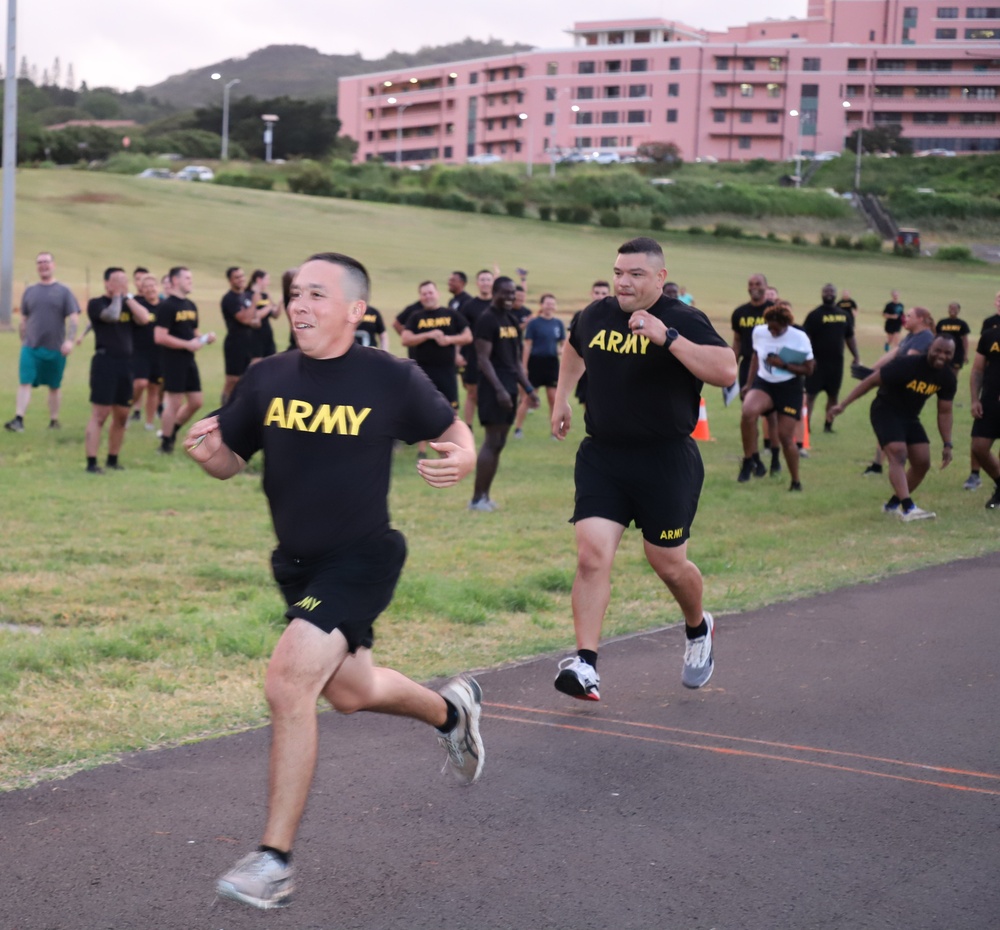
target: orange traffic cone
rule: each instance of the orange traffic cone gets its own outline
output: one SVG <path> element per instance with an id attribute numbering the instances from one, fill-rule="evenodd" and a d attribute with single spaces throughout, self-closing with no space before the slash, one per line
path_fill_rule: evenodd
<path id="1" fill-rule="evenodd" d="M 707 414 L 707 410 L 705 401 L 702 397 L 700 401 L 698 421 L 692 435 L 695 440 L 704 441 L 713 441 L 709 429 Z"/>
<path id="2" fill-rule="evenodd" d="M 809 412 L 807 402 L 804 395 L 801 416 L 802 440 L 802 444 L 801 448 L 807 451 L 810 449 L 809 416 Z"/>

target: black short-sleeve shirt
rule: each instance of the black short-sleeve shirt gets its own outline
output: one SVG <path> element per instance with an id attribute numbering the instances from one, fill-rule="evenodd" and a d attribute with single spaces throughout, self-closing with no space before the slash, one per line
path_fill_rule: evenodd
<path id="1" fill-rule="evenodd" d="M 236 336 L 250 338 L 251 327 L 237 319 L 237 314 L 248 308 L 253 306 L 253 296 L 248 292 L 238 292 L 230 289 L 221 299 L 220 304 L 222 315 L 229 336 Z"/>
<path id="2" fill-rule="evenodd" d="M 952 362 L 953 366 L 960 367 L 965 363 L 965 354 L 963 344 L 963 337 L 967 337 L 970 333 L 970 328 L 966 322 L 956 317 L 949 316 L 940 320 L 936 326 L 936 335 L 943 335 L 948 337 L 952 340 L 955 347 L 955 352 Z"/>
<path id="3" fill-rule="evenodd" d="M 850 311 L 841 308 L 835 304 L 818 306 L 807 315 L 802 326 L 812 345 L 814 354 L 818 359 L 842 359 L 844 354 L 845 340 L 854 336 L 854 320 Z"/>
<path id="4" fill-rule="evenodd" d="M 755 327 L 764 324 L 764 311 L 771 306 L 771 301 L 766 301 L 758 306 L 749 302 L 739 306 L 733 312 L 731 320 L 731 329 L 740 336 L 740 358 L 749 358 L 752 354 L 752 332 Z"/>
<path id="5" fill-rule="evenodd" d="M 930 365 L 925 355 L 898 357 L 881 368 L 881 386 L 876 395 L 903 417 L 918 417 L 926 401 L 936 394 L 941 400 L 950 401 L 954 399 L 957 387 L 957 378 L 949 365 L 937 370 Z"/>
<path id="6" fill-rule="evenodd" d="M 168 334 L 182 340 L 190 340 L 196 337 L 198 326 L 198 313 L 196 305 L 190 300 L 173 296 L 169 296 L 157 306 L 156 325 L 167 329 Z M 163 347 L 163 351 L 166 357 L 176 356 L 189 351 L 185 349 L 174 349 Z"/>
<path id="7" fill-rule="evenodd" d="M 346 354 L 336 359 L 314 360 L 295 350 L 270 357 L 251 367 L 241 380 L 232 398 L 219 414 L 224 442 L 245 461 L 260 449 L 264 454 L 264 491 L 268 499 L 279 545 L 291 557 L 309 559 L 336 553 L 383 534 L 389 527 L 388 496 L 394 442 L 398 439 L 409 443 L 439 437 L 454 422 L 454 410 L 415 363 L 373 348 L 353 345 Z"/>
<path id="8" fill-rule="evenodd" d="M 570 331 L 569 342 L 584 361 L 588 378 L 585 421 L 588 434 L 598 440 L 632 444 L 644 444 L 689 437 L 697 424 L 702 383 L 666 347 L 656 345 L 640 333 L 631 333 L 628 328 L 629 314 L 622 311 L 616 298 L 609 297 L 587 306 Z M 726 343 L 702 312 L 674 299 L 662 297 L 647 312 L 699 345 L 726 347 Z"/>
<path id="9" fill-rule="evenodd" d="M 101 314 L 112 302 L 112 298 L 104 295 L 88 301 L 87 314 L 94 331 L 96 349 L 110 356 L 128 358 L 133 354 L 133 318 L 124 298 L 122 298 L 122 308 L 119 320 L 112 322 L 107 322 L 101 319 Z"/>
<path id="10" fill-rule="evenodd" d="M 468 327 L 468 323 L 462 314 L 447 308 L 423 309 L 411 315 L 407 321 L 406 330 L 416 334 L 421 334 L 437 329 L 447 336 L 459 335 Z M 430 339 L 418 345 L 411 347 L 413 359 L 423 368 L 455 368 L 455 345 L 441 345 Z"/>
<path id="11" fill-rule="evenodd" d="M 997 327 L 986 330 L 980 338 L 977 345 L 976 352 L 984 356 L 983 384 L 981 397 L 1000 397 L 1000 323 Z"/>
<path id="12" fill-rule="evenodd" d="M 359 345 L 381 348 L 380 335 L 386 331 L 385 323 L 379 310 L 368 305 L 363 316 L 355 331 L 355 340 Z"/>
<path id="13" fill-rule="evenodd" d="M 475 338 L 477 324 L 479 319 L 488 309 L 491 305 L 491 300 L 470 296 L 461 309 L 462 314 L 467 320 Z M 465 359 L 476 359 L 476 353 L 474 342 L 460 348 Z"/>
<path id="14" fill-rule="evenodd" d="M 507 373 L 516 375 L 520 370 L 521 346 L 522 335 L 518 321 L 513 312 L 504 311 L 496 312 L 492 309 L 480 314 L 474 329 L 474 340 L 482 340 L 490 342 L 492 346 L 490 361 L 497 374 Z"/>

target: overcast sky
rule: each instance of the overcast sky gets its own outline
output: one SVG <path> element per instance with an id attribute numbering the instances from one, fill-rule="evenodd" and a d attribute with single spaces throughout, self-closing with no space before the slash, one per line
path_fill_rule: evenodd
<path id="1" fill-rule="evenodd" d="M 613 9 L 628 18 L 661 17 L 715 30 L 765 17 L 805 16 L 807 0 L 719 0 L 707 6 L 702 0 L 638 0 L 620 5 L 601 0 L 507 0 L 472 4 L 422 0 L 382 0 L 378 3 L 344 2 L 326 5 L 310 0 L 173 0 L 151 3 L 138 0 L 18 0 L 17 57 L 37 66 L 39 78 L 59 57 L 64 81 L 70 62 L 77 82 L 126 90 L 156 83 L 174 74 L 244 55 L 271 44 L 302 44 L 328 54 L 361 54 L 368 59 L 377 58 L 392 50 L 415 51 L 420 47 L 471 38 L 519 41 L 545 48 L 570 46 L 571 40 L 563 31 L 578 21 L 606 19 Z M 6 31 L 7 2 L 0 1 Z"/>

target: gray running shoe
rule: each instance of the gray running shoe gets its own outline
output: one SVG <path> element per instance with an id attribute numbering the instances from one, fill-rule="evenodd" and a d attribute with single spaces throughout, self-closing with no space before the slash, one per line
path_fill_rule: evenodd
<path id="1" fill-rule="evenodd" d="M 982 484 L 981 477 L 977 474 L 970 474 L 970 475 L 963 484 L 963 489 L 969 491 L 974 491 L 979 489 Z"/>
<path id="2" fill-rule="evenodd" d="M 936 518 L 936 512 L 927 511 L 915 505 L 906 511 L 899 510 L 899 517 L 902 522 L 911 522 L 921 520 Z"/>
<path id="3" fill-rule="evenodd" d="M 438 735 L 438 742 L 449 756 L 444 768 L 450 768 L 457 778 L 465 784 L 473 784 L 481 774 L 485 759 L 485 752 L 479 730 L 479 723 L 481 712 L 482 690 L 477 681 L 470 676 L 460 676 L 451 680 L 440 690 L 440 694 L 456 707 L 459 717 L 458 723 L 450 733 Z"/>
<path id="4" fill-rule="evenodd" d="M 482 498 L 480 499 L 469 503 L 466 509 L 473 511 L 486 512 L 491 513 L 497 511 L 497 505 L 487 498 Z"/>
<path id="5" fill-rule="evenodd" d="M 881 509 L 883 513 L 891 515 L 899 515 L 900 509 L 899 503 L 888 503 L 883 504 Z"/>
<path id="6" fill-rule="evenodd" d="M 599 693 L 600 677 L 595 668 L 579 656 L 574 656 L 561 660 L 558 666 L 559 671 L 555 680 L 554 685 L 557 690 L 572 697 L 582 700 L 599 701 L 600 697 Z"/>
<path id="7" fill-rule="evenodd" d="M 524 438 L 523 429 L 519 428 L 514 430 L 513 437 L 515 439 L 520 439 Z"/>
<path id="8" fill-rule="evenodd" d="M 12 432 L 23 432 L 24 428 L 23 421 L 19 420 L 15 417 L 14 419 L 7 421 L 4 425 L 5 429 Z"/>
<path id="9" fill-rule="evenodd" d="M 227 873 L 217 880 L 216 889 L 218 895 L 262 909 L 271 909 L 285 906 L 289 903 L 294 888 L 292 867 L 283 862 L 270 851 L 256 851 L 245 856 Z"/>
<path id="10" fill-rule="evenodd" d="M 682 684 L 686 687 L 694 689 L 702 687 L 707 684 L 714 671 L 714 619 L 710 613 L 704 611 L 703 616 L 708 628 L 707 634 L 695 639 L 687 639 L 682 674 Z"/>

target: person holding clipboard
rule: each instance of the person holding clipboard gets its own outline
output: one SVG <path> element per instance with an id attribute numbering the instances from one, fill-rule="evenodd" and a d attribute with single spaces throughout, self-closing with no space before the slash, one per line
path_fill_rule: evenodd
<path id="1" fill-rule="evenodd" d="M 778 437 L 791 477 L 790 491 L 802 491 L 799 476 L 799 454 L 795 439 L 795 428 L 801 417 L 803 394 L 803 378 L 813 374 L 815 364 L 812 346 L 805 332 L 792 326 L 794 319 L 790 304 L 780 300 L 764 312 L 764 324 L 756 326 L 752 332 L 752 356 L 744 391 L 741 421 L 741 432 L 744 455 L 738 480 L 745 483 L 751 477 L 754 457 L 758 454 L 756 420 L 774 410 L 778 416 Z"/>

